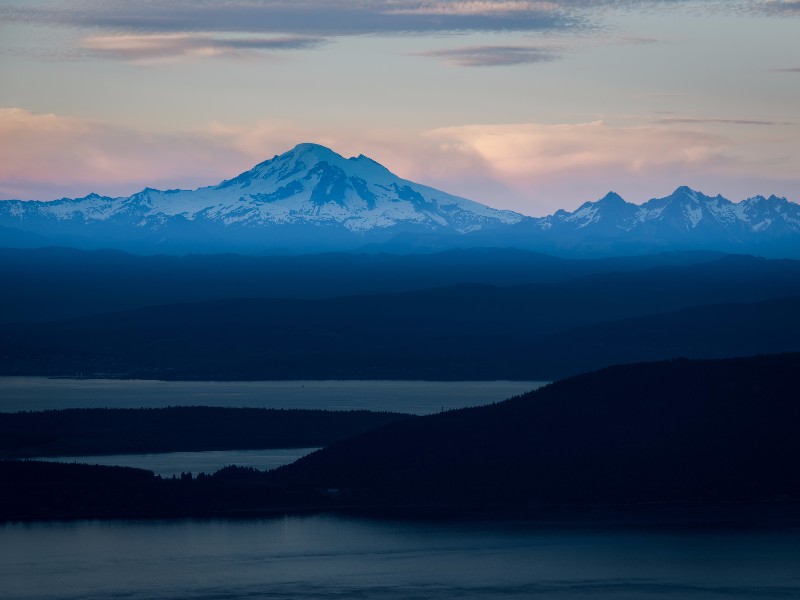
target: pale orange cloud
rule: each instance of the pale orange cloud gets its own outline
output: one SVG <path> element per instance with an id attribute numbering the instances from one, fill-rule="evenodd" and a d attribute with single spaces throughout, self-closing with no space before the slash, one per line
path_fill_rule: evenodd
<path id="1" fill-rule="evenodd" d="M 202 136 L 191 134 L 168 134 L 156 132 L 142 132 L 71 117 L 52 114 L 36 114 L 20 108 L 2 108 L 0 112 L 0 198 L 45 199 L 64 196 L 83 195 L 92 191 L 112 195 L 130 194 L 148 185 L 180 185 L 208 178 L 214 171 L 230 173 L 242 157 L 230 152 L 226 153 Z"/>
<path id="2" fill-rule="evenodd" d="M 722 136 L 709 133 L 648 125 L 616 127 L 600 121 L 586 123 L 549 125 L 533 123 L 498 125 L 476 125 L 435 129 L 425 135 L 441 142 L 442 148 L 451 151 L 476 154 L 484 159 L 497 174 L 531 182 L 544 177 L 558 176 L 566 172 L 619 168 L 635 173 L 675 164 L 690 166 L 700 165 L 723 157 L 732 144 L 730 140 Z"/>
<path id="3" fill-rule="evenodd" d="M 557 2 L 514 0 L 505 1 L 501 0 L 486 1 L 434 2 L 421 3 L 417 6 L 408 6 L 400 8 L 391 8 L 385 11 L 391 14 L 422 15 L 456 15 L 460 16 L 469 15 L 477 15 L 484 16 L 517 14 L 521 13 L 559 11 L 562 7 Z"/>
<path id="4" fill-rule="evenodd" d="M 510 197 L 516 209 L 529 214 L 544 214 L 560 207 L 571 208 L 586 200 L 595 199 L 610 189 L 626 192 L 630 200 L 640 202 L 682 184 L 694 185 L 711 193 L 725 193 L 738 200 L 755 193 L 800 193 L 800 159 L 795 151 L 797 143 L 791 134 L 778 133 L 738 134 L 730 128 L 734 123 L 647 123 L 625 126 L 595 121 L 584 123 L 562 124 L 529 123 L 448 127 L 428 131 L 424 136 L 439 143 L 440 154 L 446 163 L 458 163 L 446 157 L 458 155 L 471 157 L 484 166 L 487 178 L 502 182 L 513 192 Z"/>
<path id="5" fill-rule="evenodd" d="M 204 32 L 196 33 L 122 34 L 92 36 L 84 38 L 80 46 L 90 55 L 100 58 L 121 59 L 145 64 L 188 59 L 196 59 L 259 54 L 272 53 L 289 50 L 298 50 L 318 47 L 324 43 L 323 39 L 306 36 L 263 36 L 223 35 Z"/>
<path id="6" fill-rule="evenodd" d="M 194 188 L 218 183 L 302 142 L 322 143 L 346 155 L 368 154 L 380 146 L 354 132 L 330 130 L 325 131 L 311 124 L 306 125 L 288 122 L 263 121 L 244 126 L 216 122 L 187 131 L 145 131 L 62 115 L 34 113 L 21 108 L 0 108 L 0 198 L 39 199 L 80 196 L 93 192 L 108 195 L 130 195 L 147 186 L 161 188 Z M 383 152 L 389 166 L 396 153 Z"/>

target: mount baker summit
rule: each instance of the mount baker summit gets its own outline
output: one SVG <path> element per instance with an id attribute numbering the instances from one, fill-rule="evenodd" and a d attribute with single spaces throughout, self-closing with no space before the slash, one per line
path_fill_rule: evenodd
<path id="1" fill-rule="evenodd" d="M 543 218 L 528 217 L 508 210 L 499 210 L 398 177 L 366 156 L 346 158 L 318 144 L 302 144 L 218 185 L 191 190 L 158 190 L 147 188 L 131 196 L 114 198 L 92 194 L 82 198 L 47 201 L 0 200 L 0 247 L 24 247 L 60 245 L 91 249 L 110 248 L 142 253 L 229 252 L 260 253 L 368 249 L 407 252 L 478 246 L 507 246 L 565 255 L 608 255 L 691 249 L 745 252 L 770 256 L 800 256 L 800 206 L 783 198 L 757 196 L 735 203 L 721 196 L 709 197 L 687 187 L 679 187 L 673 194 L 638 205 L 627 202 L 613 192 L 598 201 L 585 203 L 573 212 L 562 210 Z"/>

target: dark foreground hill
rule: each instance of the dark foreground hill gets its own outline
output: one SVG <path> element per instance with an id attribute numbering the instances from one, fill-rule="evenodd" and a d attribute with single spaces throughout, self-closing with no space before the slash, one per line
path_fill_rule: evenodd
<path id="1" fill-rule="evenodd" d="M 179 481 L 160 480 L 145 472 L 0 461 L 0 517 L 96 516 L 174 514 L 214 514 L 222 512 L 348 507 L 358 509 L 529 510 L 533 507 L 697 503 L 706 504 L 800 502 L 800 406 L 796 392 L 796 378 L 800 368 L 800 353 L 739 359 L 704 361 L 681 360 L 620 366 L 563 380 L 536 391 L 494 405 L 452 411 L 392 424 L 329 446 L 286 467 L 266 473 L 231 468 L 209 477 Z"/>
<path id="2" fill-rule="evenodd" d="M 800 403 L 796 389 L 800 353 L 732 360 L 704 361 L 677 360 L 657 363 L 620 366 L 574 377 L 496 405 L 444 413 L 391 426 L 338 443 L 275 472 L 269 480 L 287 485 L 340 489 L 352 504 L 535 505 L 697 501 L 716 502 L 789 498 L 800 500 L 800 475 L 795 467 L 800 459 Z"/>

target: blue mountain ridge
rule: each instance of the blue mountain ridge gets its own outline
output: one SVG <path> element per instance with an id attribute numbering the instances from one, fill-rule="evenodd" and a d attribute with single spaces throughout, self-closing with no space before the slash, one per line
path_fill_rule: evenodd
<path id="1" fill-rule="evenodd" d="M 608 256 L 674 250 L 705 250 L 743 252 L 768 256 L 800 257 L 800 206 L 784 198 L 756 196 L 735 203 L 719 195 L 711 197 L 683 185 L 670 195 L 636 205 L 611 192 L 597 201 L 585 203 L 573 211 L 560 210 L 541 219 L 497 209 L 401 178 L 366 156 L 346 158 L 323 146 L 305 143 L 218 184 L 193 190 L 159 190 L 147 188 L 129 197 L 114 198 L 93 193 L 81 198 L 46 201 L 0 200 L 0 247 L 34 247 L 60 245 L 89 249 L 112 248 L 140 253 L 237 252 L 257 254 L 352 250 L 418 252 L 465 247 L 514 247 L 566 256 L 583 255 Z"/>

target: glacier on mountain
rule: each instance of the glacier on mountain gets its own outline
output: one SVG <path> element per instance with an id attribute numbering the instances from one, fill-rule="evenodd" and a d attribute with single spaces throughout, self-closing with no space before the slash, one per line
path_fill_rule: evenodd
<path id="1" fill-rule="evenodd" d="M 323 146 L 307 142 L 216 185 L 189 190 L 147 188 L 129 197 L 88 196 L 47 202 L 0 200 L 0 245 L 36 246 L 57 244 L 87 248 L 109 247 L 143 253 L 230 252 L 307 252 L 369 248 L 403 252 L 473 246 L 510 246 L 564 255 L 607 255 L 690 249 L 744 252 L 768 255 L 800 256 L 800 207 L 784 198 L 757 196 L 735 203 L 721 196 L 710 197 L 683 185 L 668 196 L 633 205 L 612 191 L 598 201 L 585 203 L 573 211 L 560 210 L 543 218 L 528 217 L 512 211 L 500 210 L 398 177 L 382 165 L 363 155 L 346 158 Z"/>
<path id="2" fill-rule="evenodd" d="M 399 178 L 384 167 L 363 155 L 347 159 L 324 147 L 314 144 L 300 144 L 290 151 L 259 164 L 250 170 L 217 185 L 191 190 L 158 190 L 147 188 L 127 198 L 109 198 L 92 194 L 83 198 L 9 205 L 4 213 L 22 219 L 33 212 L 40 216 L 66 220 L 101 221 L 123 217 L 139 227 L 157 227 L 176 217 L 191 221 L 202 219 L 226 225 L 338 224 L 355 233 L 410 224 L 432 230 L 451 230 L 457 233 L 464 233 L 488 226 L 520 222 L 524 217 L 510 211 L 502 211 Z"/>

